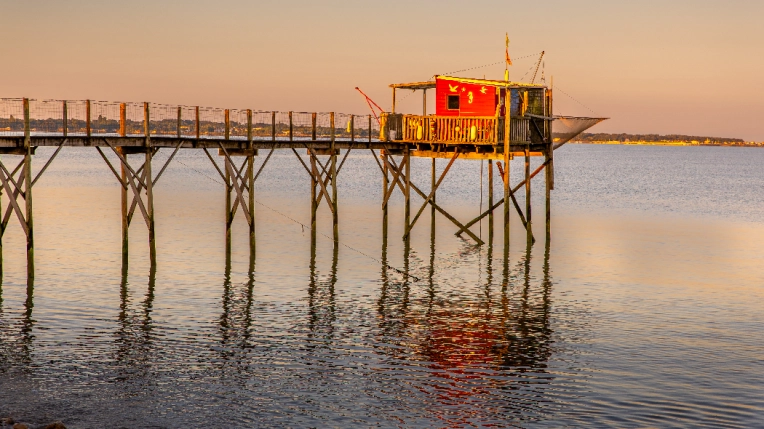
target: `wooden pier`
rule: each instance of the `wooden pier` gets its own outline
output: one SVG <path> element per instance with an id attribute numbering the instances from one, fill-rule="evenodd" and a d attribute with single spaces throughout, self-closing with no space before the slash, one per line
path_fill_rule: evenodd
<path id="1" fill-rule="evenodd" d="M 311 198 L 311 224 L 315 235 L 316 213 L 324 200 L 332 215 L 334 241 L 339 241 L 338 177 L 351 151 L 369 151 L 381 171 L 383 190 L 383 229 L 387 229 L 388 201 L 397 188 L 404 195 L 405 241 L 428 205 L 453 223 L 457 235 L 465 234 L 478 244 L 484 243 L 469 227 L 504 205 L 504 254 L 508 251 L 510 205 L 518 212 L 527 233 L 528 241 L 532 242 L 531 180 L 545 169 L 547 231 L 550 223 L 550 193 L 554 186 L 554 150 L 573 137 L 553 131 L 552 91 L 546 87 L 514 84 L 509 82 L 472 80 L 469 84 L 484 85 L 490 83 L 496 87 L 496 105 L 514 106 L 519 101 L 519 109 L 496 109 L 494 115 L 477 117 L 426 115 L 406 115 L 394 112 L 384 112 L 379 117 L 331 113 L 258 111 L 247 109 L 219 109 L 139 103 L 13 99 L 0 99 L 0 276 L 2 272 L 2 239 L 12 217 L 16 218 L 26 237 L 28 277 L 34 278 L 34 238 L 33 187 L 61 151 L 69 147 L 91 147 L 98 151 L 121 186 L 122 240 L 123 263 L 127 261 L 129 228 L 137 211 L 147 227 L 151 266 L 156 264 L 154 188 L 180 148 L 204 151 L 225 184 L 226 200 L 226 249 L 230 253 L 233 220 L 239 212 L 247 221 L 251 259 L 255 257 L 256 238 L 254 185 L 275 150 L 287 150 L 295 154 L 310 180 Z M 493 188 L 489 187 L 489 208 L 477 218 L 463 224 L 436 202 L 436 192 L 456 160 L 488 160 L 489 184 L 494 173 L 494 160 L 504 184 L 503 198 L 493 202 Z M 411 182 L 411 156 L 433 158 L 430 188 Z M 32 163 L 37 147 L 57 148 L 36 175 L 32 176 Z M 524 181 L 512 186 L 509 182 L 510 161 L 518 156 L 524 160 Z M 392 85 L 393 91 L 404 89 L 423 92 L 436 86 L 434 82 Z M 153 166 L 154 155 L 161 149 L 172 152 L 162 165 Z M 529 167 L 530 156 L 544 156 L 544 162 L 532 173 Z M 412 191 L 424 200 L 412 219 Z M 434 158 L 449 158 L 449 164 L 437 175 Z M 525 191 L 525 210 L 516 202 L 515 195 L 523 187 Z M 104 152 L 114 152 L 120 165 L 113 164 Z M 254 166 L 255 156 L 266 156 L 256 172 Z M 528 94 L 541 94 L 540 102 L 529 101 Z M 584 118 L 597 123 L 599 118 Z"/>

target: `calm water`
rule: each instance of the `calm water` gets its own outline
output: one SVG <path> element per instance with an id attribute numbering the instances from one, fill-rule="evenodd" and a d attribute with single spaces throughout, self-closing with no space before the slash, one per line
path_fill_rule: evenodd
<path id="1" fill-rule="evenodd" d="M 380 173 L 368 153 L 351 154 L 340 176 L 340 246 L 333 252 L 328 207 L 321 208 L 315 255 L 311 250 L 310 232 L 283 215 L 304 223 L 309 221 L 309 179 L 292 155 L 274 155 L 257 184 L 257 259 L 250 274 L 245 221 L 237 220 L 231 262 L 225 258 L 223 192 L 216 173 L 202 153 L 182 150 L 155 190 L 159 257 L 157 273 L 149 273 L 145 225 L 137 215 L 131 229 L 129 270 L 123 275 L 120 254 L 119 187 L 94 150 L 66 149 L 35 187 L 37 274 L 34 285 L 27 285 L 21 229 L 13 219 L 4 241 L 5 271 L 0 298 L 0 415 L 33 422 L 61 419 L 70 427 L 339 427 L 343 426 L 506 427 L 614 426 L 624 427 L 763 427 L 764 419 L 764 149 L 569 145 L 557 152 L 551 238 L 544 237 L 542 180 L 534 190 L 537 243 L 528 249 L 519 220 L 513 214 L 510 259 L 504 264 L 500 229 L 492 246 L 477 248 L 453 235 L 454 227 L 438 214 L 433 237 L 428 208 L 416 227 L 408 250 L 402 240 L 402 200 L 398 194 L 393 200 L 386 248 L 382 238 Z M 439 191 L 438 202 L 464 221 L 481 211 L 479 161 L 457 163 Z M 429 181 L 429 160 L 416 159 L 413 169 L 423 189 Z M 520 160 L 513 163 L 513 182 L 520 181 Z M 39 169 L 49 151 L 40 150 L 35 161 Z M 488 239 L 488 224 L 473 230 Z"/>

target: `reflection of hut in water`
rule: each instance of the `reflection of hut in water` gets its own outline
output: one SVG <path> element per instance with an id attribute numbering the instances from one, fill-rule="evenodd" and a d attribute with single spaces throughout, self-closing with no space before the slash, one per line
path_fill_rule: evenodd
<path id="1" fill-rule="evenodd" d="M 530 282 L 530 275 L 526 273 L 527 281 L 523 284 L 498 289 L 489 285 L 485 294 L 464 295 L 460 292 L 442 292 L 434 296 L 413 299 L 406 288 L 388 287 L 379 301 L 379 317 L 385 324 L 384 341 L 395 345 L 384 349 L 396 359 L 415 360 L 422 366 L 432 369 L 429 382 L 415 386 L 424 393 L 436 395 L 440 403 L 460 403 L 475 395 L 495 394 L 502 390 L 537 390 L 540 384 L 547 384 L 554 378 L 544 374 L 551 356 L 552 330 L 550 326 L 550 283 L 547 277 L 541 282 Z M 504 408 L 530 410 L 537 409 L 543 397 L 537 394 L 512 396 L 512 403 L 503 404 Z"/>

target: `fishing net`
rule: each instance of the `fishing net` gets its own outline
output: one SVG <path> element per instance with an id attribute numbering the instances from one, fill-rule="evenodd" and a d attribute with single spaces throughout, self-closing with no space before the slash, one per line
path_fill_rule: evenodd
<path id="1" fill-rule="evenodd" d="M 599 123 L 607 119 L 607 118 L 573 117 L 563 116 L 555 116 L 554 120 L 552 123 L 552 136 L 555 148 L 563 145 L 576 137 L 586 130 Z"/>

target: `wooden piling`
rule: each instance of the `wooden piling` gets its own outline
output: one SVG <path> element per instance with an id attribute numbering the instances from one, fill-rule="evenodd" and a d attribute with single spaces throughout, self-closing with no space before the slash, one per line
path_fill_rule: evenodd
<path id="1" fill-rule="evenodd" d="M 272 111 L 271 120 L 272 118 L 272 131 L 271 136 L 273 141 L 277 140 L 276 139 L 276 112 L 274 111 Z"/>
<path id="2" fill-rule="evenodd" d="M 91 102 L 90 100 L 86 100 L 86 133 L 87 137 L 91 137 Z"/>
<path id="3" fill-rule="evenodd" d="M 230 136 L 230 110 L 225 108 L 224 113 L 224 121 L 225 125 L 224 134 L 224 138 L 225 140 L 229 140 Z"/>
<path id="4" fill-rule="evenodd" d="M 316 139 L 316 129 L 317 117 L 317 113 L 313 111 L 311 121 L 312 125 L 311 132 L 312 140 L 315 141 Z"/>
<path id="5" fill-rule="evenodd" d="M 156 247 L 154 223 L 153 185 L 152 169 L 151 168 L 153 153 L 150 136 L 150 107 L 148 102 L 144 102 L 144 124 L 145 146 L 145 162 L 144 167 L 146 188 L 147 202 L 146 206 L 148 218 L 148 227 L 150 254 L 150 263 L 153 268 L 156 264 Z"/>
<path id="6" fill-rule="evenodd" d="M 195 106 L 195 132 L 197 141 L 200 137 L 200 117 L 199 106 Z"/>
<path id="7" fill-rule="evenodd" d="M 372 141 L 372 115 L 368 115 L 368 142 L 371 143 Z"/>
<path id="8" fill-rule="evenodd" d="M 405 202 L 404 206 L 405 218 L 405 231 L 410 231 L 410 210 L 411 212 L 410 201 L 411 186 L 410 177 L 410 149 L 407 144 L 404 150 L 405 162 L 405 196 L 404 194 Z M 406 241 L 408 242 L 410 236 L 406 234 Z"/>
<path id="9" fill-rule="evenodd" d="M 488 159 L 488 206 L 492 208 L 494 204 L 493 197 L 493 160 Z M 493 210 L 490 210 L 488 217 L 489 241 L 489 246 L 492 246 L 493 241 L 494 223 L 493 214 Z"/>
<path id="10" fill-rule="evenodd" d="M 255 182 L 254 169 L 253 129 L 252 118 L 252 110 L 247 108 L 247 134 L 248 148 L 250 151 L 247 158 L 248 166 L 247 176 L 248 184 L 248 201 L 249 211 L 251 216 L 249 226 L 250 248 L 250 259 L 251 271 L 253 267 L 256 251 L 255 209 L 255 193 L 254 186 Z"/>
<path id="11" fill-rule="evenodd" d="M 293 112 L 291 111 L 288 112 L 289 120 L 289 140 L 292 141 L 293 141 Z"/>
<path id="12" fill-rule="evenodd" d="M 387 234 L 388 228 L 388 203 L 385 199 L 387 192 L 389 184 L 389 180 L 388 155 L 386 150 L 382 150 L 381 154 L 383 169 L 383 187 L 382 192 L 383 204 L 382 208 L 383 212 L 382 224 L 384 241 L 386 243 Z M 387 249 L 385 244 L 384 249 Z"/>
<path id="13" fill-rule="evenodd" d="M 126 135 L 126 103 L 120 103 L 120 114 L 119 133 L 120 137 L 125 137 Z"/>
<path id="14" fill-rule="evenodd" d="M 335 125 L 335 112 L 330 112 L 330 123 L 331 129 L 330 136 L 331 140 L 330 144 L 331 168 L 330 172 L 331 176 L 333 216 L 333 233 L 335 244 L 339 240 L 338 219 L 337 182 L 337 151 L 335 145 L 335 134 L 336 130 Z"/>
<path id="15" fill-rule="evenodd" d="M 431 162 L 431 190 L 435 190 L 436 188 L 436 159 L 432 157 Z M 436 211 L 435 207 L 436 197 L 436 193 L 433 191 L 432 194 L 431 216 L 431 224 L 432 231 L 434 234 Z"/>
<path id="16" fill-rule="evenodd" d="M 250 249 L 250 258 L 252 262 L 254 261 L 256 248 L 255 212 L 254 175 L 254 155 L 249 155 L 247 160 L 248 164 L 247 178 L 248 182 L 248 201 L 249 211 L 251 216 L 249 225 Z"/>
<path id="17" fill-rule="evenodd" d="M 526 219 L 526 234 L 529 245 L 533 243 L 532 222 L 531 223 L 532 215 L 531 193 L 530 162 L 530 154 L 529 149 L 527 146 L 524 151 L 525 159 L 524 157 L 525 177 L 525 199 L 526 207 L 525 211 Z"/>
<path id="18" fill-rule="evenodd" d="M 350 138 L 351 142 L 355 142 L 355 132 L 354 123 L 355 115 L 350 115 Z"/>
<path id="19" fill-rule="evenodd" d="M 223 161 L 225 165 L 224 172 L 225 170 L 225 238 L 225 245 L 227 258 L 231 256 L 232 238 L 232 201 L 231 194 L 233 188 L 231 182 L 232 178 L 230 172 L 234 168 L 229 168 L 229 162 L 227 156 Z"/>
<path id="20" fill-rule="evenodd" d="M 29 282 L 34 278 L 34 248 L 33 219 L 32 176 L 32 152 L 30 126 L 30 122 L 29 99 L 23 98 L 24 120 L 24 147 L 25 151 L 24 160 L 24 170 L 25 178 L 24 182 L 25 190 L 24 201 L 25 199 L 27 233 L 27 272 Z M 13 199 L 13 194 L 8 196 Z"/>
<path id="21" fill-rule="evenodd" d="M 311 176 L 311 228 L 314 232 L 316 227 L 317 209 L 317 188 L 318 184 L 316 178 L 318 175 L 318 169 L 316 163 L 316 159 L 314 155 L 310 152 Z"/>
<path id="22" fill-rule="evenodd" d="M 505 92 L 505 105 L 504 136 L 504 147 L 503 151 L 504 161 L 504 175 L 503 179 L 504 195 L 504 257 L 508 259 L 509 241 L 510 231 L 509 226 L 510 200 L 510 132 L 511 91 L 508 87 Z"/>
<path id="23" fill-rule="evenodd" d="M 67 102 L 65 99 L 62 103 L 62 111 L 63 119 L 62 134 L 65 139 L 68 135 L 68 113 Z"/>
<path id="24" fill-rule="evenodd" d="M 124 184 L 128 183 L 127 172 L 126 167 L 124 163 L 120 163 L 121 169 L 121 173 L 120 177 L 123 185 L 122 185 L 120 190 L 121 204 L 121 212 L 122 220 L 121 218 L 122 230 L 122 257 L 123 267 L 127 267 L 128 260 L 129 242 L 128 199 L 128 189 Z M 120 150 L 126 162 L 128 162 L 128 153 L 120 149 Z"/>
<path id="25" fill-rule="evenodd" d="M 177 138 L 180 139 L 182 135 L 182 130 L 181 132 L 182 126 L 182 107 L 178 105 L 177 110 Z"/>

